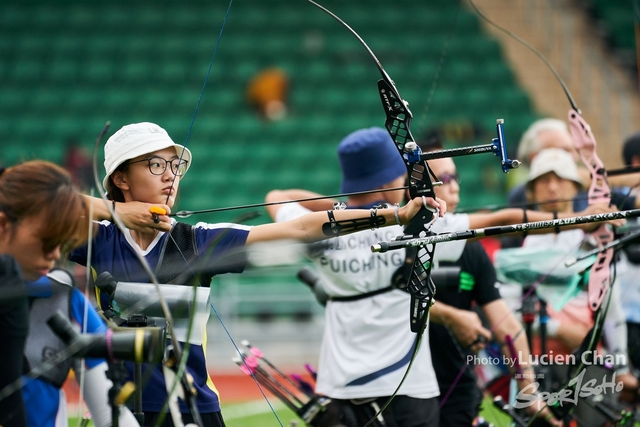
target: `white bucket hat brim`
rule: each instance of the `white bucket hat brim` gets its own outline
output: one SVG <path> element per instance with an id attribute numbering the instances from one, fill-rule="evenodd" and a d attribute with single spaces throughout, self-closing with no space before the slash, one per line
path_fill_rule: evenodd
<path id="1" fill-rule="evenodd" d="M 583 185 L 575 161 L 571 154 L 562 149 L 556 148 L 551 148 L 540 151 L 531 162 L 527 183 L 530 186 L 535 180 L 541 176 L 551 172 L 555 173 L 558 177 L 572 181 L 577 184 L 580 189 Z"/>
<path id="2" fill-rule="evenodd" d="M 191 152 L 184 146 L 174 143 L 166 131 L 158 125 L 147 122 L 125 125 L 112 135 L 107 141 L 104 148 L 105 154 L 104 164 L 106 175 L 103 181 L 103 187 L 108 193 L 112 190 L 110 181 L 110 177 L 117 168 L 122 164 L 127 161 L 146 154 L 165 149 L 170 147 L 174 147 L 178 156 L 187 161 L 185 174 L 191 164 Z"/>

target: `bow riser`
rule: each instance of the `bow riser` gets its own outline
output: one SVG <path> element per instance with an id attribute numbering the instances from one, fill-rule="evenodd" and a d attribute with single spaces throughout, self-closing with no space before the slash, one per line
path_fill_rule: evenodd
<path id="1" fill-rule="evenodd" d="M 420 151 L 410 131 L 410 125 L 412 118 L 412 114 L 408 107 L 408 103 L 401 98 L 394 84 L 383 69 L 379 67 L 383 77 L 378 83 L 379 94 L 386 114 L 385 127 L 393 140 L 407 168 L 410 198 L 423 197 L 430 197 L 435 199 L 434 187 L 429 175 L 429 169 L 426 161 L 421 160 Z M 413 259 L 412 269 L 406 285 L 411 297 L 410 326 L 413 333 L 421 333 L 435 294 L 435 287 L 430 279 L 431 263 L 435 249 L 435 244 L 428 249 L 421 247 L 415 257 L 408 257 L 407 261 Z M 433 218 L 433 212 L 423 207 L 405 228 L 404 232 L 414 236 L 425 235 L 425 227 Z"/>

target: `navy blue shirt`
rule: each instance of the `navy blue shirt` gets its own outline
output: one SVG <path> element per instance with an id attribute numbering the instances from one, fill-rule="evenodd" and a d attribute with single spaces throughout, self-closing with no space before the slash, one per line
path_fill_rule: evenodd
<path id="1" fill-rule="evenodd" d="M 137 247 L 128 230 L 124 235 L 117 226 L 107 221 L 102 221 L 93 243 L 91 265 L 98 274 L 107 271 L 118 281 L 127 282 L 142 282 L 146 283 L 150 281 L 135 253 Z M 193 227 L 196 246 L 200 255 L 213 263 L 228 254 L 238 252 L 234 250 L 245 245 L 250 227 L 227 223 L 216 224 L 198 223 Z M 197 404 L 201 413 L 220 412 L 218 393 L 208 374 L 204 347 L 200 345 L 191 344 L 187 361 L 187 370 L 193 377 L 197 392 Z M 167 395 L 161 367 L 157 365 L 150 380 L 143 389 L 142 407 L 144 412 L 160 412 Z M 156 268 L 164 243 L 170 234 L 160 232 L 143 254 L 152 270 Z M 245 266 L 236 262 L 227 265 L 223 262 L 216 265 L 216 273 L 242 272 Z M 87 265 L 87 246 L 73 251 L 69 259 L 82 265 Z M 186 405 L 180 402 L 181 413 L 189 413 Z M 130 381 L 132 379 L 132 366 L 128 364 Z"/>

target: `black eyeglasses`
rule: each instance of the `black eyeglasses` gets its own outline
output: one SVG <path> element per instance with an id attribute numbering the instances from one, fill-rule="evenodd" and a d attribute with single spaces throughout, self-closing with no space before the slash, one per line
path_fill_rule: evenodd
<path id="1" fill-rule="evenodd" d="M 185 174 L 188 165 L 188 161 L 184 159 L 176 158 L 169 160 L 159 157 L 153 157 L 135 161 L 129 162 L 129 164 L 137 163 L 147 161 L 150 173 L 154 175 L 162 175 L 166 170 L 168 164 L 171 164 L 171 170 L 173 174 L 177 176 L 181 176 Z"/>
<path id="2" fill-rule="evenodd" d="M 460 179 L 459 174 L 455 173 L 453 174 L 449 174 L 445 173 L 438 176 L 439 180 L 444 184 L 449 184 L 453 181 L 454 181 L 459 184 L 460 183 Z"/>

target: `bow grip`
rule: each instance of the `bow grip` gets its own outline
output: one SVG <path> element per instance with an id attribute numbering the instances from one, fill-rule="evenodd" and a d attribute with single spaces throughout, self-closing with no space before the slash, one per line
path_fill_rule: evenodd
<path id="1" fill-rule="evenodd" d="M 425 224 L 430 223 L 433 219 L 434 213 L 428 209 L 422 207 L 418 213 L 414 216 L 404 229 L 404 233 L 408 235 L 415 236 L 419 236 L 420 232 L 425 231 Z"/>

